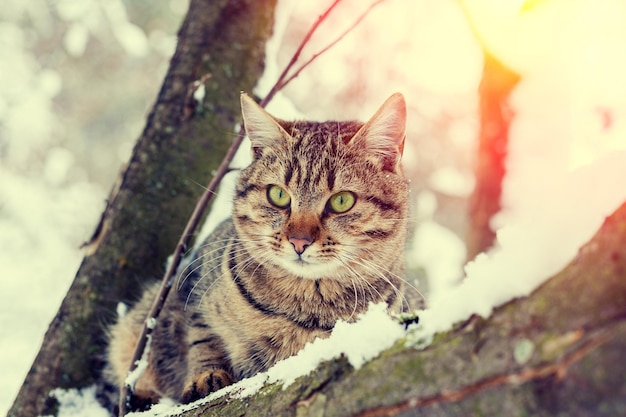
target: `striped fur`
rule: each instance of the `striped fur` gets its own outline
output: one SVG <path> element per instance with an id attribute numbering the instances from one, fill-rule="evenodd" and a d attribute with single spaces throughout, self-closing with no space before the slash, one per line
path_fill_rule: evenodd
<path id="1" fill-rule="evenodd" d="M 168 298 L 153 334 L 148 368 L 137 384 L 137 394 L 148 398 L 171 397 L 187 403 L 232 382 L 267 369 L 278 361 L 293 355 L 316 337 L 326 337 L 338 320 L 352 321 L 373 302 L 386 302 L 394 312 L 403 309 L 403 255 L 408 214 L 407 185 L 399 164 L 404 141 L 405 105 L 401 94 L 392 95 L 366 125 L 359 122 L 285 122 L 272 117 L 246 96 L 242 96 L 242 109 L 254 156 L 253 163 L 241 173 L 236 189 L 232 218 L 222 223 L 197 252 L 195 260 L 180 277 L 177 292 Z M 138 304 L 111 329 L 109 356 L 110 378 L 119 385 L 126 373 L 133 347 L 157 288 L 147 290 Z M 350 192 L 355 204 L 344 212 L 337 212 L 330 199 L 339 192 Z M 280 207 L 270 202 L 269 189 L 274 184 L 290 197 L 289 205 Z"/>

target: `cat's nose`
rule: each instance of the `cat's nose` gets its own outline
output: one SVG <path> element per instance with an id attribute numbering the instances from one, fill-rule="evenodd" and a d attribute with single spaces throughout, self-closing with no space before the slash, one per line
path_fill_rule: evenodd
<path id="1" fill-rule="evenodd" d="M 295 252 L 299 255 L 301 255 L 306 249 L 308 247 L 313 243 L 312 239 L 308 237 L 302 237 L 290 236 L 288 240 L 293 245 Z"/>

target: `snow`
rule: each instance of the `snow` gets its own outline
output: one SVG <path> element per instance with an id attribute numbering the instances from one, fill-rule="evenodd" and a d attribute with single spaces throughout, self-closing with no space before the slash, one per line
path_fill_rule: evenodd
<path id="1" fill-rule="evenodd" d="M 432 220 L 424 220 L 417 225 L 412 242 L 413 252 L 407 259 L 408 267 L 422 267 L 425 271 L 428 278 L 428 302 L 432 303 L 458 283 L 463 275 L 462 265 L 466 257 L 466 248 L 461 239 L 449 229 Z"/>
<path id="2" fill-rule="evenodd" d="M 55 389 L 50 395 L 56 398 L 59 403 L 59 411 L 56 417 L 110 417 L 108 411 L 101 406 L 96 399 L 96 388 L 93 386 L 82 389 L 71 389 L 67 390 L 61 389 Z"/>
<path id="3" fill-rule="evenodd" d="M 466 258 L 466 250 L 465 245 L 458 235 L 435 221 L 433 217 L 437 210 L 438 203 L 435 193 L 429 190 L 423 190 L 416 196 L 415 215 L 417 223 L 411 243 L 412 252 L 407 257 L 407 265 L 409 269 L 423 269 L 428 280 L 428 302 L 431 303 L 458 283 L 463 275 L 462 266 Z"/>
<path id="4" fill-rule="evenodd" d="M 514 298 L 528 295 L 547 278 L 559 271 L 575 256 L 579 248 L 591 238 L 605 219 L 626 200 L 626 189 L 622 187 L 609 187 L 611 183 L 619 184 L 618 178 L 626 178 L 626 151 L 615 151 L 589 165 L 576 169 L 548 190 L 549 194 L 535 199 L 533 205 L 497 232 L 498 247 L 480 256 L 465 266 L 465 278 L 460 285 L 452 288 L 441 297 L 430 300 L 430 308 L 420 313 L 420 333 L 415 337 L 430 337 L 433 333 L 447 330 L 454 324 L 475 314 L 488 318 L 494 308 Z"/>
<path id="5" fill-rule="evenodd" d="M 497 57 L 525 76 L 512 93 L 510 104 L 514 113 L 502 209 L 491 225 L 497 232 L 497 246 L 464 267 L 465 248 L 457 234 L 433 220 L 439 203 L 433 191 L 464 199 L 474 186 L 465 169 L 440 164 L 420 180 L 425 189 L 416 196 L 418 220 L 408 258 L 410 266 L 424 268 L 429 280 L 428 309 L 419 313 L 420 321 L 408 334 L 414 346 L 426 346 L 436 332 L 444 331 L 475 313 L 486 317 L 500 304 L 527 294 L 568 263 L 608 216 L 626 199 L 626 101 L 626 85 L 621 81 L 626 68 L 624 3 L 616 0 L 551 0 L 520 11 L 521 1 L 507 5 L 499 0 L 465 0 L 465 4 L 481 40 Z M 0 24 L 0 50 L 0 61 L 12 63 L 0 71 L 0 326 L 0 370 L 0 413 L 8 408 L 35 355 L 49 320 L 53 317 L 83 256 L 78 249 L 95 225 L 108 189 L 75 173 L 84 162 L 70 143 L 52 142 L 52 133 L 63 129 L 54 113 L 59 110 L 54 100 L 66 90 L 62 69 L 48 68 L 26 51 L 33 35 L 10 20 Z M 420 114 L 433 119 L 452 110 L 437 101 L 459 101 L 477 87 L 481 68 L 480 50 L 454 1 L 398 0 L 381 3 L 355 32 L 317 61 L 271 102 L 267 110 L 283 118 L 366 118 L 394 91 L 403 91 L 408 103 L 411 123 L 404 161 L 407 171 L 414 171 L 420 155 L 429 155 L 438 163 L 451 149 L 432 145 L 437 141 L 418 142 Z M 267 382 L 287 386 L 323 361 L 344 355 L 356 369 L 406 334 L 384 312 L 382 306 L 374 306 L 355 324 L 338 323 L 331 336 L 308 345 L 300 355 L 282 362 L 266 372 L 210 395 L 249 396 Z M 129 20 L 123 4 L 116 0 L 101 6 L 98 1 L 61 2 L 53 7 L 69 25 L 60 42 L 70 56 L 80 60 L 89 48 L 89 39 L 97 33 L 104 40 L 103 21 L 113 29 L 109 41 L 123 48 L 129 56 L 143 56 L 153 50 L 163 54 L 172 49 L 175 39 L 159 31 L 147 33 Z M 294 50 L 294 25 L 306 28 L 325 6 L 320 2 L 280 2 L 273 42 L 269 42 L 266 73 L 254 92 L 263 97 Z M 334 17 L 322 27 L 302 55 L 308 57 L 342 32 L 367 4 L 358 0 L 344 1 Z M 92 388 L 70 391 L 54 390 L 61 404 L 61 416 L 99 415 Z M 201 233 L 203 237 L 230 213 L 230 201 L 237 172 L 231 172 L 221 186 L 213 209 Z M 458 121 L 451 129 L 450 143 L 461 153 L 473 148 L 475 119 Z M 250 159 L 249 146 L 244 143 L 232 166 L 244 167 Z M 164 402 L 142 416 L 168 415 L 174 405 Z M 522 364 L 534 347 L 524 343 L 516 348 L 516 360 Z M 24 1 L 14 1 L 0 13 L 25 10 Z M 119 144 L 112 148 L 128 154 L 129 145 Z M 170 1 L 173 12 L 181 13 L 180 2 Z"/>
<path id="6" fill-rule="evenodd" d="M 194 87 L 196 88 L 193 94 L 193 96 L 194 100 L 199 104 L 197 105 L 202 105 L 203 100 L 206 94 L 206 88 L 204 84 L 199 81 L 195 81 L 194 83 Z"/>
<path id="7" fill-rule="evenodd" d="M 118 302 L 116 309 L 117 316 L 118 320 L 119 320 L 125 317 L 128 312 L 128 305 L 122 302 Z"/>
<path id="8" fill-rule="evenodd" d="M 388 315 L 386 304 L 371 305 L 366 313 L 362 314 L 354 324 L 341 321 L 337 323 L 328 339 L 318 339 L 308 345 L 296 356 L 284 360 L 278 363 L 267 372 L 267 383 L 277 382 L 282 384 L 284 388 L 290 385 L 301 375 L 306 375 L 315 369 L 321 363 L 344 355 L 353 368 L 358 369 L 382 351 L 392 346 L 396 340 L 404 334 L 403 326 Z"/>
<path id="9" fill-rule="evenodd" d="M 133 371 L 129 372 L 127 376 L 124 380 L 124 385 L 131 387 L 131 391 L 134 388 L 139 378 L 148 367 L 148 356 L 150 351 L 152 339 L 152 335 L 148 335 L 145 348 L 141 357 L 136 363 L 135 361 L 136 367 Z M 152 318 L 149 324 L 150 328 L 154 328 L 156 320 Z"/>

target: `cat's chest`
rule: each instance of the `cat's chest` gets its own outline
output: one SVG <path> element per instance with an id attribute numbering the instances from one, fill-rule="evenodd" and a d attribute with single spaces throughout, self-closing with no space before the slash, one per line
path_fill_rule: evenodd
<path id="1" fill-rule="evenodd" d="M 321 329 L 304 327 L 280 315 L 258 309 L 234 296 L 230 298 L 218 297 L 218 291 L 208 298 L 205 316 L 210 323 L 211 328 L 218 334 L 223 341 L 236 375 L 238 378 L 250 376 L 260 371 L 265 371 L 276 362 L 296 354 L 308 343 L 319 337 L 325 337 L 329 332 Z"/>
<path id="2" fill-rule="evenodd" d="M 311 342 L 317 338 L 326 336 L 328 332 L 322 332 L 318 330 L 306 330 L 293 325 L 287 326 L 281 326 L 275 322 L 275 326 L 269 325 L 266 330 L 258 333 L 250 340 L 240 340 L 240 349 L 234 349 L 238 357 L 232 360 L 239 365 L 236 366 L 238 372 L 246 376 L 252 375 L 260 371 L 264 371 L 280 360 L 285 359 L 294 355 L 301 351 L 307 343 Z"/>
<path id="3" fill-rule="evenodd" d="M 252 314 L 246 323 L 239 322 L 221 327 L 220 332 L 228 351 L 237 378 L 247 377 L 266 370 L 278 361 L 295 355 L 308 343 L 319 337 L 326 337 L 329 332 L 321 330 L 304 328 L 280 316 L 275 317 Z M 226 320 L 225 325 L 232 320 Z"/>

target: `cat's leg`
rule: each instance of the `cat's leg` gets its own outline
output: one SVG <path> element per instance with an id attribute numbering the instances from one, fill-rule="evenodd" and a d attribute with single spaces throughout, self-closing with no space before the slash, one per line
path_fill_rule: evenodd
<path id="1" fill-rule="evenodd" d="M 233 374 L 229 358 L 226 352 L 222 339 L 212 331 L 208 324 L 199 319 L 200 314 L 194 314 L 187 335 L 188 346 L 187 359 L 187 376 L 180 401 L 184 403 L 188 403 L 204 397 L 210 393 L 218 390 L 234 382 Z"/>
<path id="2" fill-rule="evenodd" d="M 139 305 L 128 313 L 125 317 L 121 317 L 118 322 L 109 329 L 109 344 L 107 354 L 108 363 L 105 372 L 107 379 L 120 388 L 125 382 L 127 377 L 131 362 L 138 340 L 143 328 L 145 313 L 140 302 Z M 153 368 L 149 366 L 139 377 L 134 383 L 133 401 L 133 405 L 132 409 L 144 409 L 146 405 L 157 403 L 162 394 L 159 389 Z"/>
<path id="3" fill-rule="evenodd" d="M 162 310 L 152 334 L 151 341 L 147 347 L 148 355 L 147 367 L 134 383 L 133 396 L 133 402 L 140 404 L 156 403 L 161 397 L 177 398 L 180 394 L 187 371 L 186 360 L 186 323 L 185 318 L 175 302 L 167 302 Z M 159 290 L 160 285 L 155 285 L 146 289 L 141 300 L 124 316 L 119 318 L 118 322 L 109 328 L 108 365 L 106 371 L 107 378 L 113 383 L 121 387 L 125 382 L 139 337 L 142 332 L 153 301 Z"/>

